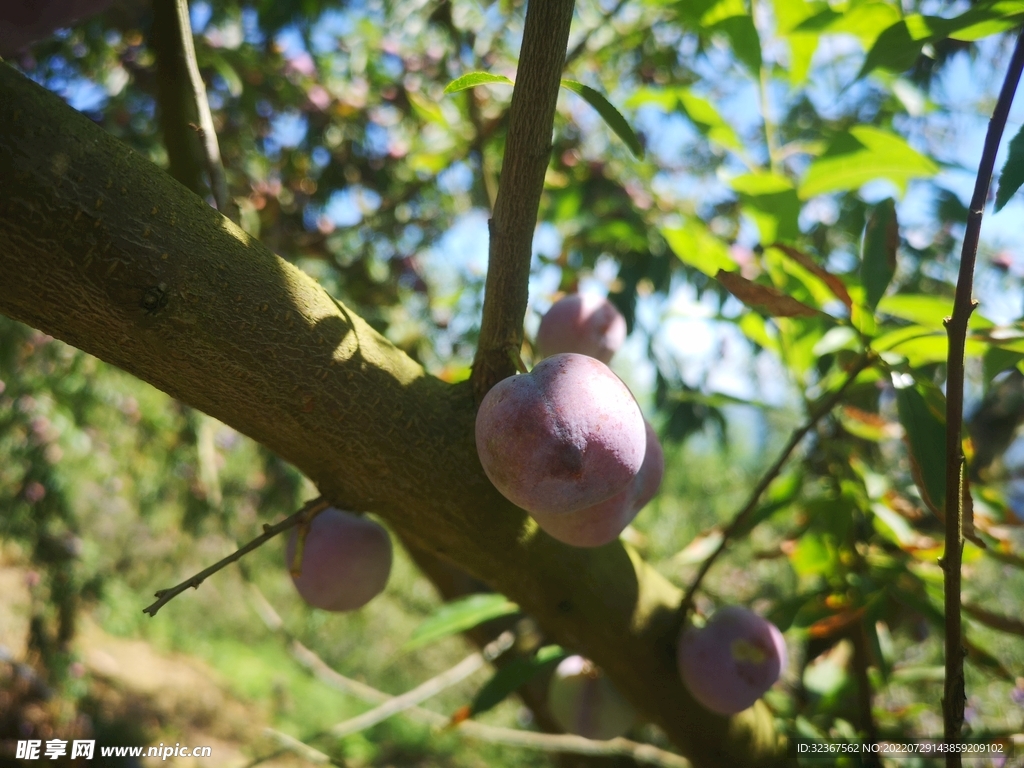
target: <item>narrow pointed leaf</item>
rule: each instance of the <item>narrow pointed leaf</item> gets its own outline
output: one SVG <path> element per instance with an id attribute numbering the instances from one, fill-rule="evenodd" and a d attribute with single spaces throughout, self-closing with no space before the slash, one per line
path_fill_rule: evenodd
<path id="1" fill-rule="evenodd" d="M 793 260 L 815 275 L 824 282 L 835 296 L 848 308 L 852 308 L 852 300 L 844 284 L 840 278 L 832 274 L 822 267 L 809 255 L 782 243 L 775 243 L 772 247 L 777 248 Z"/>
<path id="2" fill-rule="evenodd" d="M 905 431 L 905 438 L 910 456 L 912 475 L 925 503 L 937 515 L 943 515 L 945 500 L 945 422 L 929 404 L 920 384 L 901 380 L 897 386 L 896 395 L 899 420 Z"/>
<path id="3" fill-rule="evenodd" d="M 644 149 L 638 137 L 621 113 L 598 91 L 586 85 L 570 80 L 561 80 L 561 86 L 579 95 L 599 113 L 606 123 L 627 146 L 635 157 L 642 159 L 644 155 Z"/>
<path id="4" fill-rule="evenodd" d="M 726 289 L 746 305 L 763 311 L 771 317 L 828 317 L 815 309 L 783 293 L 776 288 L 755 283 L 743 277 L 739 273 L 719 270 L 715 277 Z"/>
<path id="5" fill-rule="evenodd" d="M 444 91 L 445 95 L 469 89 L 478 85 L 489 84 L 494 84 L 513 85 L 513 81 L 504 76 L 496 75 L 490 73 L 477 71 L 465 74 L 450 82 L 446 87 Z"/>
<path id="6" fill-rule="evenodd" d="M 1024 182 L 1024 127 L 1010 140 L 1008 157 L 999 177 L 998 188 L 995 199 L 995 212 L 1001 210 Z"/>
<path id="7" fill-rule="evenodd" d="M 556 644 L 540 648 L 533 656 L 517 658 L 499 669 L 476 694 L 469 708 L 469 717 L 475 716 L 491 709 L 517 690 L 542 671 L 568 655 L 566 651 Z"/>
<path id="8" fill-rule="evenodd" d="M 864 238 L 861 269 L 860 273 L 862 282 L 865 288 L 865 297 L 869 308 L 874 309 L 885 293 L 895 273 L 896 267 L 896 256 L 899 243 L 898 224 L 894 200 L 889 198 L 876 205 L 868 220 Z"/>
<path id="9" fill-rule="evenodd" d="M 519 612 L 518 606 L 501 594 L 493 593 L 472 595 L 443 605 L 414 630 L 413 634 L 403 647 L 403 651 L 409 651 L 472 628 L 484 622 Z"/>

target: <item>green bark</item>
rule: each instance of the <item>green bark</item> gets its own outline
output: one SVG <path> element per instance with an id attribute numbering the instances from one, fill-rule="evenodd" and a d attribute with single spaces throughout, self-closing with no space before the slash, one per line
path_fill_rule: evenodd
<path id="1" fill-rule="evenodd" d="M 454 564 L 518 602 L 556 640 L 594 659 L 625 693 L 698 766 L 754 766 L 779 762 L 779 745 L 770 714 L 762 704 L 728 720 L 697 706 L 679 681 L 674 655 L 681 593 L 620 542 L 596 549 L 576 549 L 554 542 L 492 487 L 479 465 L 474 444 L 474 399 L 468 383 L 455 386 L 436 380 L 295 267 L 270 252 L 174 180 L 48 92 L 4 65 L 0 67 L 0 312 L 49 333 L 127 371 L 263 443 L 305 472 L 337 506 L 377 512 L 414 545 Z"/>

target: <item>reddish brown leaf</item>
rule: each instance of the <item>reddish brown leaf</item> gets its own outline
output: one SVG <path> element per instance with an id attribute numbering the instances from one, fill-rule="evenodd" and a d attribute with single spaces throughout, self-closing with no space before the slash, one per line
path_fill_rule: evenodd
<path id="1" fill-rule="evenodd" d="M 746 305 L 763 311 L 771 317 L 808 317 L 825 316 L 817 310 L 781 292 L 773 287 L 755 283 L 743 277 L 739 273 L 719 270 L 715 277 L 726 289 Z"/>
<path id="2" fill-rule="evenodd" d="M 779 250 L 823 281 L 833 293 L 848 309 L 852 308 L 852 300 L 845 285 L 840 278 L 830 273 L 814 261 L 812 257 L 790 246 L 780 243 L 775 243 L 771 246 Z"/>
<path id="3" fill-rule="evenodd" d="M 823 638 L 842 633 L 852 625 L 861 619 L 865 609 L 863 607 L 853 610 L 849 610 L 829 616 L 813 623 L 808 629 L 809 635 L 815 638 Z"/>

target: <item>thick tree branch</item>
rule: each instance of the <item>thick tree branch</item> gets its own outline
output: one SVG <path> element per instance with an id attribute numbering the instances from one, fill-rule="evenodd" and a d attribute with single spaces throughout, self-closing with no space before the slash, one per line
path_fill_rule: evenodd
<path id="1" fill-rule="evenodd" d="M 1018 38 L 1002 88 L 988 128 L 965 231 L 952 315 L 946 322 L 948 342 L 946 403 L 945 486 L 945 545 L 943 558 L 945 627 L 945 678 L 943 700 L 944 737 L 948 743 L 958 741 L 963 726 L 965 701 L 964 674 L 964 650 L 961 613 L 962 553 L 964 542 L 964 457 L 962 451 L 962 432 L 966 338 L 970 316 L 976 304 L 972 297 L 974 273 L 982 219 L 1000 141 L 1024 65 L 1024 29 Z M 960 754 L 951 752 L 947 757 L 946 765 L 955 768 L 961 765 Z"/>
<path id="2" fill-rule="evenodd" d="M 278 258 L 197 197 L 53 95 L 5 65 L 0 67 L 0 180 L 0 312 L 47 332 L 123 369 L 263 443 L 311 477 L 327 500 L 382 515 L 406 540 L 458 566 L 520 604 L 555 641 L 593 658 L 638 708 L 659 725 L 697 766 L 762 766 L 779 760 L 779 746 L 769 711 L 761 704 L 729 720 L 698 707 L 679 681 L 674 655 L 680 593 L 620 542 L 596 549 L 572 549 L 549 538 L 493 488 L 479 466 L 473 436 L 475 409 L 470 386 L 446 384 L 432 377 L 294 266 Z"/>
<path id="3" fill-rule="evenodd" d="M 532 0 L 528 5 L 516 81 L 509 112 L 509 124 L 498 192 L 490 225 L 489 260 L 479 346 L 473 366 L 472 383 L 478 401 L 497 382 L 513 374 L 523 340 L 523 322 L 528 300 L 528 286 L 533 239 L 545 174 L 550 160 L 552 128 L 575 0 Z"/>

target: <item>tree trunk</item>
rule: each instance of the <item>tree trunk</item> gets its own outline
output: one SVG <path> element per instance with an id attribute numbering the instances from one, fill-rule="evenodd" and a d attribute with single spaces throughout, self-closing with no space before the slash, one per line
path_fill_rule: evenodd
<path id="1" fill-rule="evenodd" d="M 552 638 L 598 662 L 626 696 L 699 766 L 754 766 L 782 761 L 771 715 L 762 703 L 733 718 L 718 717 L 696 704 L 680 682 L 674 659 L 681 593 L 620 542 L 596 549 L 571 548 L 553 540 L 495 490 L 481 470 L 474 445 L 474 400 L 468 383 L 453 386 L 435 379 L 294 266 L 280 259 L 159 169 L 11 67 L 0 65 L 0 310 L 127 371 L 259 441 L 305 472 L 337 506 L 376 512 L 413 545 L 454 564 L 519 603 Z"/>

